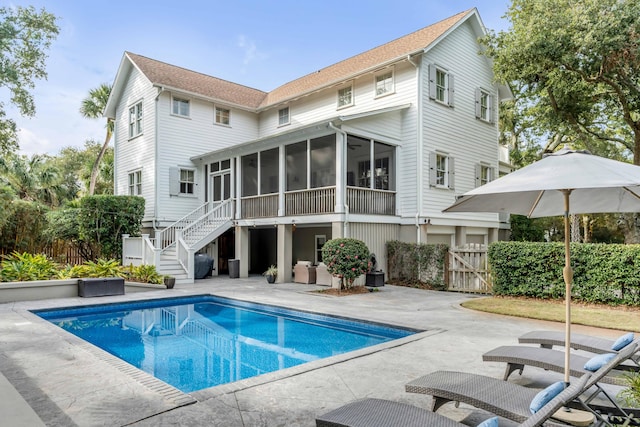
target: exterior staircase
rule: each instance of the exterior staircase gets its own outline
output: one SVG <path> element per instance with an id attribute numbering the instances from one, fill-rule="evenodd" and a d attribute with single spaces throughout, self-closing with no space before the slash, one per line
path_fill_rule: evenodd
<path id="1" fill-rule="evenodd" d="M 214 206 L 212 203 L 206 203 L 166 228 L 156 233 L 154 246 L 159 255 L 155 257 L 156 270 L 161 274 L 174 276 L 177 283 L 194 283 L 194 259 L 195 253 L 220 236 L 233 225 L 233 199 L 229 199 Z"/>
<path id="2" fill-rule="evenodd" d="M 178 261 L 175 246 L 168 248 L 160 254 L 160 261 L 156 268 L 159 274 L 172 276 L 176 278 L 176 283 L 193 283 L 193 280 L 189 280 L 187 272 Z"/>

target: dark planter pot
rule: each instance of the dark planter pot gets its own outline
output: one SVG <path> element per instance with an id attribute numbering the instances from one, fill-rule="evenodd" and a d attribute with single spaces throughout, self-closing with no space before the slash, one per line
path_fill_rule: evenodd
<path id="1" fill-rule="evenodd" d="M 271 284 L 275 283 L 276 277 L 277 276 L 270 275 L 266 275 L 267 282 Z"/>
<path id="2" fill-rule="evenodd" d="M 164 282 L 165 286 L 169 289 L 171 289 L 174 287 L 175 283 L 175 277 L 166 277 L 164 278 Z"/>
<path id="3" fill-rule="evenodd" d="M 124 295 L 125 291 L 124 282 L 124 278 L 94 278 L 78 279 L 78 296 L 83 297 L 110 296 L 113 295 Z"/>
<path id="4" fill-rule="evenodd" d="M 370 287 L 379 287 L 384 286 L 384 273 L 382 272 L 372 272 L 366 274 L 366 282 L 365 286 Z"/>

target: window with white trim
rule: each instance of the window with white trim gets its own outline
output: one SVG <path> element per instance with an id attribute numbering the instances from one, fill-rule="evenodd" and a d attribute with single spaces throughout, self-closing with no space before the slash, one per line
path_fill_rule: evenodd
<path id="1" fill-rule="evenodd" d="M 141 195 L 142 193 L 141 183 L 142 179 L 142 170 L 138 170 L 128 174 L 129 188 L 129 195 Z"/>
<path id="2" fill-rule="evenodd" d="M 192 169 L 180 169 L 179 185 L 180 191 L 179 189 L 180 194 L 194 194 L 195 176 L 195 171 Z"/>
<path id="3" fill-rule="evenodd" d="M 495 179 L 495 169 L 488 165 L 483 163 L 476 164 L 475 176 L 476 176 L 475 182 L 475 186 L 478 187 L 482 185 L 486 184 Z"/>
<path id="4" fill-rule="evenodd" d="M 492 110 L 493 98 L 491 94 L 487 91 L 478 87 L 476 90 L 475 97 L 476 108 L 475 111 L 476 118 L 489 122 L 493 122 L 493 115 Z"/>
<path id="5" fill-rule="evenodd" d="M 230 110 L 228 109 L 223 108 L 219 107 L 215 107 L 215 122 L 216 124 L 225 125 L 230 125 Z"/>
<path id="6" fill-rule="evenodd" d="M 432 152 L 430 155 L 430 185 L 435 187 L 453 189 L 454 187 L 454 178 L 455 174 L 454 163 L 454 158 L 446 154 L 442 153 Z"/>
<path id="7" fill-rule="evenodd" d="M 453 108 L 454 102 L 454 79 L 452 74 L 445 69 L 432 64 L 429 67 L 429 95 L 430 99 L 434 100 L 447 105 Z"/>
<path id="8" fill-rule="evenodd" d="M 289 107 L 284 107 L 286 108 L 279 109 L 278 112 L 278 125 L 281 126 L 290 124 L 290 116 Z"/>
<path id="9" fill-rule="evenodd" d="M 338 90 L 338 100 L 337 104 L 338 108 L 341 108 L 353 105 L 354 102 L 353 97 L 353 85 L 349 85 Z"/>
<path id="10" fill-rule="evenodd" d="M 142 134 L 142 116 L 143 118 L 142 102 L 139 102 L 129 108 L 129 138 L 132 138 L 141 134 Z"/>
<path id="11" fill-rule="evenodd" d="M 393 70 L 389 70 L 378 74 L 375 77 L 375 96 L 378 97 L 390 94 L 394 92 L 394 75 Z"/>
<path id="12" fill-rule="evenodd" d="M 172 99 L 172 114 L 185 117 L 189 117 L 190 113 L 190 101 L 186 99 L 174 97 Z"/>
<path id="13" fill-rule="evenodd" d="M 327 239 L 326 240 L 326 235 L 315 235 L 315 265 L 318 265 L 321 261 L 322 263 L 322 249 Z"/>

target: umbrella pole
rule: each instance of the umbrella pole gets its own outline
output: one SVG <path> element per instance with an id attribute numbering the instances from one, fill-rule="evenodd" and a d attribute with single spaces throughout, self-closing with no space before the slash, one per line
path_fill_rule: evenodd
<path id="1" fill-rule="evenodd" d="M 571 190 L 562 190 L 564 197 L 565 210 L 564 215 L 565 239 L 565 265 L 563 269 L 563 276 L 565 283 L 565 363 L 564 381 L 567 386 L 570 381 L 570 371 L 571 315 L 571 292 L 573 277 L 573 271 L 571 267 L 570 236 L 569 205 L 569 201 Z"/>

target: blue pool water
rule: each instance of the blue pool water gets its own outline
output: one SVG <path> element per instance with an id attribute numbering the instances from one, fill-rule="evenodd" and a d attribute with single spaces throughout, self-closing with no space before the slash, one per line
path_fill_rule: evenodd
<path id="1" fill-rule="evenodd" d="M 243 379 L 408 336 L 419 331 L 291 310 L 279 307 L 256 304 L 206 295 L 200 296 L 34 311 L 39 316 L 185 392 L 189 392 Z"/>

